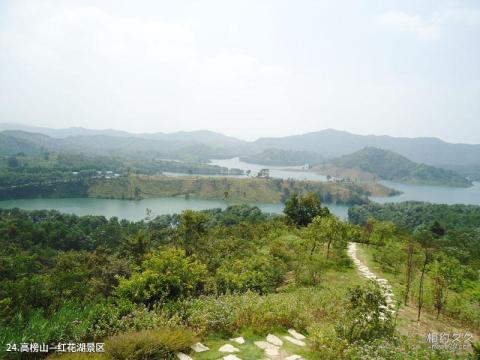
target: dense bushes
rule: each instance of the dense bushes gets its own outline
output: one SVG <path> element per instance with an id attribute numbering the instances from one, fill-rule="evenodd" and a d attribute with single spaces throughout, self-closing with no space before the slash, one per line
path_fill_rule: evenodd
<path id="1" fill-rule="evenodd" d="M 118 286 L 115 291 L 116 295 L 121 298 L 151 306 L 156 303 L 162 303 L 187 297 L 198 295 L 205 292 L 208 280 L 207 271 L 205 265 L 186 255 L 184 250 L 172 248 L 167 248 L 158 253 L 153 253 L 142 263 L 142 272 L 135 273 L 129 278 L 121 278 Z"/>
<path id="2" fill-rule="evenodd" d="M 222 264 L 217 271 L 216 278 L 218 291 L 221 293 L 240 293 L 248 290 L 255 291 L 259 293 L 267 293 L 273 291 L 275 287 L 281 280 L 283 276 L 282 272 L 277 271 L 272 260 L 267 256 L 260 255 L 241 260 L 238 259 Z"/>

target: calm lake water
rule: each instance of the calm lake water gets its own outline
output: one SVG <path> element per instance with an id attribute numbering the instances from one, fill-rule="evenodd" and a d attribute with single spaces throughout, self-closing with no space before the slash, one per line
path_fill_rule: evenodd
<path id="1" fill-rule="evenodd" d="M 438 186 L 432 186 L 412 185 L 386 181 L 381 181 L 385 186 L 399 190 L 403 192 L 401 195 L 387 198 L 383 198 L 371 197 L 371 200 L 382 203 L 393 202 L 399 202 L 412 200 L 423 201 L 434 203 L 453 204 L 467 204 L 480 205 L 480 183 L 475 181 L 473 186 L 468 188 L 457 188 Z"/>
<path id="2" fill-rule="evenodd" d="M 186 199 L 182 197 L 165 198 L 145 199 L 136 201 L 130 200 L 82 198 L 47 199 L 25 199 L 0 201 L 0 208 L 11 208 L 15 207 L 32 210 L 45 209 L 54 209 L 62 212 L 80 215 L 103 215 L 108 218 L 114 216 L 131 220 L 139 220 L 145 218 L 147 209 L 152 210 L 153 215 L 179 213 L 186 209 L 199 210 L 213 208 L 226 208 L 230 203 L 219 200 Z M 455 188 L 436 186 L 426 186 L 410 185 L 386 181 L 382 181 L 383 185 L 402 191 L 402 195 L 386 198 L 380 198 L 372 197 L 371 199 L 380 203 L 405 201 L 410 200 L 426 201 L 434 203 L 457 204 L 455 203 L 480 205 L 480 183 L 474 183 L 474 187 L 466 188 Z M 224 160 L 212 160 L 210 163 L 231 168 L 238 168 L 244 170 L 251 170 L 253 177 L 261 169 L 270 168 L 270 176 L 285 179 L 309 180 L 326 181 L 325 176 L 301 170 L 301 167 L 275 167 L 246 163 L 236 158 Z M 254 203 L 263 211 L 274 213 L 282 213 L 284 205 L 278 204 Z M 344 219 L 347 217 L 348 206 L 341 205 L 327 204 L 331 212 Z"/>
<path id="3" fill-rule="evenodd" d="M 166 214 L 179 213 L 185 209 L 200 210 L 214 208 L 225 208 L 230 204 L 224 201 L 176 198 L 168 197 L 170 198 L 157 198 L 137 200 L 104 199 L 90 198 L 30 199 L 7 200 L 0 201 L 0 208 L 18 208 L 30 210 L 51 209 L 57 210 L 64 213 L 69 213 L 79 215 L 102 215 L 108 218 L 115 216 L 121 219 L 136 220 L 140 220 L 145 218 L 147 209 L 152 210 L 152 216 Z M 253 203 L 263 211 L 273 213 L 282 213 L 284 206 L 283 204 L 275 204 Z M 345 219 L 347 216 L 348 207 L 339 205 L 328 205 L 331 211 L 340 217 Z"/>

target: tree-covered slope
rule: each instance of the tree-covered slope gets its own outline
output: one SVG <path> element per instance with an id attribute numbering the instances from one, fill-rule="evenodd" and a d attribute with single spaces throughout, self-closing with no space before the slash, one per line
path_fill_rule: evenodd
<path id="1" fill-rule="evenodd" d="M 273 148 L 264 150 L 261 152 L 253 155 L 241 157 L 241 160 L 246 162 L 260 164 L 278 166 L 295 166 L 307 164 L 316 164 L 323 160 L 323 156 L 315 152 L 287 150 Z"/>
<path id="2" fill-rule="evenodd" d="M 6 156 L 13 155 L 20 153 L 30 155 L 34 155 L 42 153 L 42 147 L 26 139 L 19 138 L 6 134 L 0 133 L 0 155 Z"/>
<path id="3" fill-rule="evenodd" d="M 477 229 L 480 225 L 480 206 L 458 204 L 454 205 L 436 204 L 414 201 L 407 202 L 380 204 L 372 202 L 372 203 L 365 205 L 351 207 L 348 212 L 350 221 L 356 224 L 365 224 L 371 217 L 383 221 L 390 221 L 396 224 L 397 226 L 411 230 L 422 224 L 430 224 L 437 220 L 443 226 L 450 228 L 465 229 Z"/>
<path id="4" fill-rule="evenodd" d="M 407 183 L 426 185 L 442 185 L 458 187 L 466 187 L 471 186 L 471 182 L 455 172 L 423 164 L 416 163 L 397 153 L 390 151 L 372 147 L 368 147 L 352 154 L 343 156 L 330 161 L 324 166 L 324 170 L 330 167 L 335 168 L 340 172 L 355 169 L 367 174 L 370 174 L 381 179 Z"/>

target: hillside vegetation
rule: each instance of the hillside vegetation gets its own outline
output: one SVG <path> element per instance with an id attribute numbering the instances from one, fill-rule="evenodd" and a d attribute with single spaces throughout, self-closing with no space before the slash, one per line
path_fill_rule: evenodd
<path id="1" fill-rule="evenodd" d="M 360 204 L 368 202 L 367 196 L 371 195 L 380 196 L 388 196 L 392 190 L 380 185 L 364 187 L 358 185 L 329 182 L 305 181 L 299 181 L 276 179 L 246 178 L 189 177 L 175 177 L 134 175 L 115 179 L 93 179 L 89 181 L 88 196 L 112 198 L 131 199 L 178 196 L 183 196 L 207 199 L 223 199 L 233 202 L 264 202 L 271 203 L 284 202 L 292 193 L 316 192 L 322 200 L 329 203 L 348 204 Z"/>
<path id="2" fill-rule="evenodd" d="M 37 183 L 45 184 L 51 182 L 62 182 L 66 180 L 76 180 L 89 178 L 100 174 L 113 176 L 113 174 L 125 175 L 130 173 L 137 174 L 161 174 L 165 172 L 190 174 L 211 175 L 240 175 L 244 172 L 239 169 L 230 169 L 216 165 L 155 159 L 139 160 L 127 159 L 116 156 L 95 156 L 73 153 L 52 153 L 46 151 L 41 154 L 30 156 L 24 153 L 18 153 L 8 156 L 0 156 L 0 188 L 14 186 Z"/>
<path id="3" fill-rule="evenodd" d="M 311 165 L 316 164 L 324 160 L 323 156 L 315 152 L 286 150 L 278 149 L 267 149 L 259 153 L 248 156 L 244 156 L 239 159 L 246 162 L 274 166 L 297 166 L 307 164 Z"/>
<path id="4" fill-rule="evenodd" d="M 416 201 L 406 201 L 408 202 L 380 204 L 372 202 L 367 205 L 358 206 L 354 206 L 349 209 L 349 218 L 351 222 L 358 224 L 366 224 L 371 217 L 383 221 L 389 221 L 394 223 L 399 227 L 412 231 L 418 226 L 424 223 L 429 223 L 435 220 L 444 226 L 453 229 L 467 229 L 474 230 L 480 228 L 480 206 L 459 204 L 452 205 L 440 204 L 434 204 Z"/>
<path id="5" fill-rule="evenodd" d="M 462 176 L 450 170 L 446 170 L 423 164 L 418 164 L 394 152 L 372 147 L 368 147 L 352 154 L 343 156 L 329 161 L 325 164 L 319 166 L 313 169 L 322 173 L 331 172 L 331 175 L 344 176 L 357 176 L 359 180 L 369 180 L 380 179 L 413 184 L 428 185 L 442 185 L 456 187 L 467 187 L 473 184 Z"/>
<path id="6" fill-rule="evenodd" d="M 208 199 L 222 199 L 233 202 L 267 202 L 272 203 L 284 201 L 292 192 L 302 193 L 313 190 L 320 195 L 323 200 L 330 203 L 353 204 L 366 203 L 368 196 L 388 196 L 398 194 L 395 190 L 387 188 L 379 184 L 366 184 L 326 183 L 311 181 L 300 181 L 273 179 L 216 177 L 220 175 L 241 175 L 243 170 L 222 167 L 214 165 L 154 159 L 144 161 L 119 157 L 83 155 L 85 154 L 44 152 L 42 155 L 30 156 L 23 154 L 0 156 L 0 199 L 47 197 L 86 197 L 84 196 L 124 199 L 137 199 L 150 197 L 181 196 Z M 158 176 L 165 172 L 184 173 L 193 176 Z M 197 175 L 215 175 L 215 177 L 194 177 Z"/>

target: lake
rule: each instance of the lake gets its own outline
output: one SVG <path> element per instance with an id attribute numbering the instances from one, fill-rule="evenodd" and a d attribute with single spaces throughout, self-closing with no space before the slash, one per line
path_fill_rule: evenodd
<path id="1" fill-rule="evenodd" d="M 372 197 L 369 199 L 380 203 L 395 202 L 399 202 L 412 200 L 423 201 L 434 203 L 453 204 L 465 204 L 480 205 L 480 182 L 474 182 L 472 187 L 466 188 L 456 188 L 440 186 L 435 186 L 415 185 L 405 184 L 388 181 L 381 181 L 382 184 L 390 188 L 394 188 L 403 192 L 403 194 L 397 196 L 386 198 Z"/>
<path id="2" fill-rule="evenodd" d="M 102 215 L 108 218 L 116 216 L 121 219 L 136 220 L 140 220 L 145 218 L 147 209 L 152 210 L 152 216 L 166 214 L 179 213 L 185 209 L 200 210 L 214 208 L 226 208 L 230 203 L 219 200 L 186 199 L 182 197 L 170 197 L 166 198 L 156 198 L 137 200 L 103 199 L 91 198 L 45 198 L 8 200 L 0 201 L 0 208 L 12 208 L 16 207 L 29 210 L 53 209 L 65 213 L 69 213 L 79 215 Z M 256 203 L 251 205 L 259 206 L 262 211 L 274 213 L 282 213 L 284 205 L 279 203 L 277 204 Z M 337 205 L 327 205 L 331 211 L 341 218 L 346 219 L 348 208 L 347 206 Z"/>
<path id="3" fill-rule="evenodd" d="M 153 215 L 179 213 L 186 209 L 199 210 L 213 208 L 225 208 L 230 204 L 221 200 L 186 199 L 181 197 L 173 198 L 160 198 L 137 200 L 101 199 L 87 198 L 39 199 L 31 199 L 9 200 L 0 201 L 0 208 L 11 208 L 16 207 L 30 210 L 45 209 L 54 209 L 62 212 L 80 215 L 103 215 L 108 218 L 114 216 L 131 220 L 139 220 L 145 218 L 147 208 L 151 210 Z M 480 205 L 480 183 L 476 182 L 471 188 L 456 188 L 437 186 L 429 186 L 411 185 L 386 181 L 380 181 L 386 186 L 402 191 L 402 195 L 386 198 L 371 197 L 371 200 L 382 203 L 414 200 L 450 204 L 469 204 Z M 270 168 L 270 176 L 285 179 L 326 181 L 325 176 L 306 171 L 302 171 L 301 167 L 288 167 L 268 166 L 247 163 L 239 160 L 239 158 L 222 160 L 212 160 L 211 164 L 232 168 L 238 168 L 244 170 L 251 170 L 253 176 L 263 168 Z M 253 203 L 263 211 L 274 213 L 282 213 L 284 205 L 280 204 Z M 331 204 L 326 204 L 331 212 L 343 219 L 347 219 L 348 206 Z"/>

